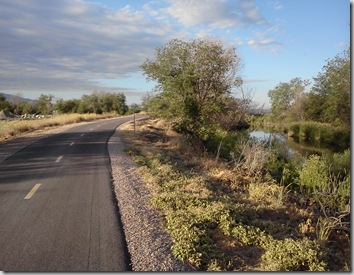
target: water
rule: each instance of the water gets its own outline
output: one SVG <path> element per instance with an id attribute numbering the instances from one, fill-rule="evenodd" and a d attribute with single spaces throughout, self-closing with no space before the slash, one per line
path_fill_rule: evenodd
<path id="1" fill-rule="evenodd" d="M 276 133 L 268 133 L 264 131 L 260 130 L 255 130 L 248 133 L 250 138 L 255 139 L 262 142 L 270 143 L 274 139 L 281 144 L 285 146 L 287 150 L 290 155 L 294 154 L 296 152 L 300 153 L 302 156 L 307 157 L 312 154 L 316 154 L 321 155 L 325 153 L 332 153 L 338 151 L 337 148 L 331 147 L 320 146 L 317 144 L 312 142 L 300 140 L 295 140 L 284 135 Z"/>

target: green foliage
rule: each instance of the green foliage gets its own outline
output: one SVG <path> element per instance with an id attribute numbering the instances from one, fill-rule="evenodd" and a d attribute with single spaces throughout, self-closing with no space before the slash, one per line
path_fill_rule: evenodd
<path id="1" fill-rule="evenodd" d="M 124 93 L 109 93 L 102 91 L 96 91 L 90 95 L 86 95 L 82 96 L 80 104 L 78 108 L 78 113 L 93 113 L 100 114 L 104 112 L 115 112 L 119 115 L 125 114 L 129 107 L 126 104 L 126 99 Z"/>
<path id="2" fill-rule="evenodd" d="M 280 271 L 291 270 L 295 271 L 304 270 L 319 271 L 324 269 L 326 265 L 321 259 L 320 247 L 313 241 L 306 239 L 295 240 L 291 239 L 277 240 L 268 232 L 260 228 L 257 224 L 263 224 L 255 209 L 251 209 L 245 204 L 234 201 L 232 194 L 219 197 L 212 192 L 208 191 L 209 183 L 207 177 L 182 169 L 168 157 L 158 153 L 142 156 L 139 151 L 130 151 L 139 163 L 149 168 L 149 172 L 154 179 L 157 190 L 156 196 L 152 200 L 153 205 L 164 211 L 166 219 L 166 227 L 175 242 L 171 248 L 173 254 L 177 259 L 188 262 L 200 270 L 220 271 L 234 270 L 243 266 L 243 259 L 223 253 L 215 241 L 215 232 L 235 241 L 239 247 L 258 247 L 259 251 L 263 251 L 263 256 L 259 255 L 262 267 L 266 270 L 273 270 Z M 194 188 L 189 189 L 192 184 Z"/>
<path id="3" fill-rule="evenodd" d="M 334 126 L 328 123 L 324 123 L 313 121 L 303 121 L 301 122 L 293 122 L 288 124 L 287 128 L 290 136 L 307 140 L 309 140 L 318 144 L 326 145 L 335 146 L 339 148 L 348 148 L 350 145 L 350 129 L 343 127 Z"/>
<path id="4" fill-rule="evenodd" d="M 262 255 L 262 259 L 270 271 L 325 271 L 326 266 L 325 262 L 321 260 L 322 256 L 321 249 L 317 243 L 306 238 L 297 240 L 287 238 L 283 240 L 274 240 L 268 244 L 266 252 Z"/>
<path id="5" fill-rule="evenodd" d="M 299 136 L 300 129 L 300 125 L 297 123 L 291 123 L 288 127 L 289 129 L 288 130 L 289 136 Z"/>
<path id="6" fill-rule="evenodd" d="M 296 113 L 301 114 L 301 110 L 302 106 L 298 104 L 303 96 L 306 87 L 308 86 L 309 82 L 300 78 L 294 78 L 288 83 L 280 83 L 272 90 L 268 91 L 268 97 L 270 98 L 271 104 L 272 114 L 280 119 L 284 119 L 290 108 L 296 109 Z M 295 119 L 301 119 L 301 117 L 295 117 Z"/>
<path id="7" fill-rule="evenodd" d="M 140 105 L 133 103 L 135 104 L 132 104 L 129 106 L 127 111 L 126 112 L 127 115 L 130 115 L 135 113 L 139 113 L 142 109 Z"/>
<path id="8" fill-rule="evenodd" d="M 1 93 L 0 94 L 0 112 L 1 110 L 12 111 L 13 109 L 10 102 L 7 99 L 6 101 L 6 97 Z"/>
<path id="9" fill-rule="evenodd" d="M 348 126 L 350 126 L 350 69 L 350 47 L 343 52 L 332 59 L 327 61 L 327 63 L 323 68 L 323 72 L 319 73 L 315 80 L 311 93 L 312 94 L 307 103 L 308 108 L 312 109 L 312 113 L 318 116 L 317 118 L 324 122 L 338 125 L 342 124 Z"/>
<path id="10" fill-rule="evenodd" d="M 53 110 L 59 111 L 58 112 L 63 114 L 78 113 L 78 108 L 80 104 L 80 100 L 79 99 L 75 99 L 69 100 L 58 99 L 55 104 L 54 103 Z"/>
<path id="11" fill-rule="evenodd" d="M 321 72 L 314 78 L 314 82 L 309 93 L 305 92 L 305 88 L 309 85 L 309 81 L 304 81 L 299 78 L 294 78 L 288 83 L 280 83 L 273 89 L 268 92 L 268 96 L 271 102 L 272 114 L 267 120 L 274 122 L 285 121 L 289 122 L 310 121 L 314 121 L 324 123 L 328 123 L 334 126 L 342 126 L 346 129 L 350 129 L 350 93 L 351 89 L 350 66 L 350 47 L 344 51 L 328 61 Z M 318 136 L 322 139 L 326 140 L 328 139 L 333 140 L 331 132 L 327 132 L 325 127 L 323 133 L 318 133 L 309 125 L 303 124 L 299 130 L 305 136 L 310 139 L 313 136 Z M 294 126 L 296 128 L 289 130 L 296 134 L 298 129 Z M 349 144 L 348 139 L 346 139 L 346 144 Z"/>
<path id="12" fill-rule="evenodd" d="M 170 120 L 174 126 L 174 129 L 190 138 L 195 142 L 202 142 L 210 138 L 216 128 L 215 115 L 222 111 L 223 103 L 221 99 L 230 92 L 232 88 L 240 84 L 240 81 L 235 76 L 239 68 L 239 58 L 236 54 L 234 48 L 224 48 L 221 42 L 197 39 L 190 42 L 185 42 L 177 39 L 173 39 L 162 47 L 156 50 L 155 60 L 148 60 L 143 63 L 141 67 L 148 79 L 155 80 L 158 84 L 157 88 L 161 93 L 154 99 L 149 98 L 149 104 L 154 112 L 159 115 Z"/>
<path id="13" fill-rule="evenodd" d="M 68 100 L 60 99 L 56 99 L 54 104 L 54 95 L 46 95 L 42 94 L 39 98 L 36 104 L 23 101 L 18 102 L 16 101 L 12 102 L 4 101 L 4 103 L 0 94 L 0 110 L 2 109 L 15 111 L 16 115 L 26 114 L 24 113 L 33 114 L 39 114 L 48 115 L 55 111 L 60 114 L 66 114 L 77 113 L 81 114 L 92 113 L 99 114 L 113 112 L 119 115 L 122 115 L 126 113 L 128 109 L 125 96 L 123 93 L 109 93 L 102 91 L 98 92 L 96 91 L 89 95 L 84 95 L 79 99 L 72 99 Z"/>
<path id="14" fill-rule="evenodd" d="M 311 194 L 317 189 L 322 189 L 329 184 L 329 179 L 327 174 L 328 168 L 325 162 L 319 158 L 321 157 L 317 155 L 311 155 L 307 161 L 304 164 L 299 174 L 299 178 L 300 182 L 302 188 L 304 188 L 305 192 Z"/>
<path id="15" fill-rule="evenodd" d="M 346 170 L 350 164 L 350 151 L 348 150 L 341 154 L 336 154 L 332 157 L 320 157 L 316 155 L 311 155 L 308 160 L 306 160 L 299 174 L 299 183 L 304 192 L 311 195 L 318 203 L 324 212 L 328 209 L 340 211 L 345 210 L 350 200 L 350 169 Z M 331 164 L 334 159 L 333 166 Z M 343 167 L 338 166 L 343 164 Z"/>
<path id="16" fill-rule="evenodd" d="M 290 187 L 293 191 L 298 189 L 298 183 L 299 171 L 301 168 L 303 160 L 302 156 L 298 153 L 294 152 L 295 153 L 290 154 L 287 148 L 280 142 L 273 139 L 271 147 L 271 153 L 266 165 L 266 168 L 268 172 L 279 184 Z"/>
<path id="17" fill-rule="evenodd" d="M 331 174 L 336 176 L 337 177 L 341 180 L 342 180 L 347 176 L 350 174 L 351 164 L 351 154 L 350 149 L 346 149 L 343 153 L 335 153 L 332 155 L 327 155 L 326 158 L 327 166 L 329 167 L 330 171 Z"/>
<path id="18" fill-rule="evenodd" d="M 38 100 L 37 106 L 36 104 L 37 113 L 45 115 L 51 114 L 52 112 L 52 105 L 53 107 L 52 101 L 54 98 L 54 96 L 52 95 L 47 95 L 41 94 Z"/>

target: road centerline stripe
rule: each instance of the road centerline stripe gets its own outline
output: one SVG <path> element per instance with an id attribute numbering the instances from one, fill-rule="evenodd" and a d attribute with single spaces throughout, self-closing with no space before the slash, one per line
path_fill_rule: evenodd
<path id="1" fill-rule="evenodd" d="M 63 155 L 62 155 L 60 156 L 59 156 L 55 162 L 57 163 L 60 162 L 63 157 Z"/>
<path id="2" fill-rule="evenodd" d="M 85 135 L 84 133 L 80 135 L 81 137 Z"/>
<path id="3" fill-rule="evenodd" d="M 24 199 L 30 199 L 39 188 L 41 185 L 40 183 L 37 183 L 26 196 Z"/>
<path id="4" fill-rule="evenodd" d="M 76 142 L 71 142 L 69 146 L 73 146 L 75 143 Z"/>

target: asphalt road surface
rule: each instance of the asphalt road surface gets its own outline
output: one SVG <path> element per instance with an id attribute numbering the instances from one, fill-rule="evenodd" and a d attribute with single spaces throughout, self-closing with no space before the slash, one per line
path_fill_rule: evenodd
<path id="1" fill-rule="evenodd" d="M 123 232 L 116 203 L 113 194 L 109 157 L 107 149 L 107 142 L 117 126 L 122 123 L 132 119 L 125 117 L 116 119 L 102 120 L 74 127 L 64 132 L 44 138 L 21 150 L 0 164 L 0 270 L 5 271 L 125 271 L 130 270 L 130 264 Z"/>

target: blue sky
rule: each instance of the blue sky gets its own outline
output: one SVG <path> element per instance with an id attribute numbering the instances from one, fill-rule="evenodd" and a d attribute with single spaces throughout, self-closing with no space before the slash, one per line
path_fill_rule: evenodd
<path id="1" fill-rule="evenodd" d="M 110 92 L 123 92 L 126 96 L 128 104 L 140 103 L 142 97 L 155 86 L 153 82 L 146 82 L 139 67 L 147 58 L 152 59 L 156 48 L 161 46 L 173 38 L 188 40 L 199 38 L 213 37 L 223 41 L 226 46 L 236 46 L 236 50 L 241 58 L 242 68 L 239 75 L 244 79 L 244 88 L 253 94 L 253 100 L 260 106 L 270 107 L 267 92 L 281 82 L 287 82 L 296 77 L 310 80 L 321 71 L 327 60 L 342 52 L 350 44 L 350 2 L 346 0 L 177 0 L 142 1 L 106 0 L 45 0 L 0 0 L 0 92 L 32 98 L 38 98 L 40 94 L 52 94 L 56 97 L 66 99 L 79 98 L 84 94 L 89 94 L 96 90 L 102 90 Z"/>

